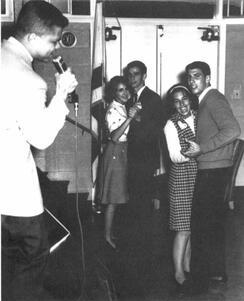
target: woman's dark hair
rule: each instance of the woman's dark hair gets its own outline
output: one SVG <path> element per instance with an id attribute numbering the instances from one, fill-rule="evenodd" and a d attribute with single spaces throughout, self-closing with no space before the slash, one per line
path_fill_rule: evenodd
<path id="1" fill-rule="evenodd" d="M 56 7 L 49 3 L 45 1 L 28 1 L 22 8 L 18 16 L 17 21 L 15 27 L 15 36 L 23 36 L 29 33 L 34 33 L 40 36 L 48 32 L 52 31 L 53 27 L 55 26 L 63 28 L 68 25 L 68 20 Z"/>
<path id="2" fill-rule="evenodd" d="M 173 115 L 176 111 L 174 105 L 174 99 L 173 97 L 174 93 L 179 92 L 181 92 L 188 97 L 190 101 L 190 105 L 192 109 L 196 110 L 197 109 L 196 105 L 196 101 L 194 96 L 187 87 L 181 84 L 177 84 L 175 85 L 174 85 L 168 90 L 166 100 L 167 98 L 167 109 L 168 115 L 169 117 Z"/>
<path id="3" fill-rule="evenodd" d="M 106 87 L 105 94 L 105 98 L 108 103 L 112 102 L 113 98 L 114 99 L 117 88 L 119 84 L 123 84 L 128 87 L 128 81 L 122 76 L 114 76 L 109 82 Z"/>

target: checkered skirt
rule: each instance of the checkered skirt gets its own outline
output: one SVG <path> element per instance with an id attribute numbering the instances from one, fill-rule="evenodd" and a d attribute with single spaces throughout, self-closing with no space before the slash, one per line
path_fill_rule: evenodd
<path id="1" fill-rule="evenodd" d="M 178 231 L 190 231 L 191 211 L 192 201 L 197 170 L 197 163 L 195 159 L 191 159 L 190 161 L 182 163 L 172 163 L 169 175 L 169 192 L 170 210 L 170 214 L 169 225 L 171 230 Z M 189 126 L 179 114 L 175 114 L 171 119 L 175 126 L 177 130 L 180 143 L 182 150 L 186 150 L 188 148 L 188 144 L 185 142 L 185 138 L 195 141 L 195 136 Z M 181 129 L 178 122 L 180 120 L 181 123 L 185 123 L 187 126 Z"/>

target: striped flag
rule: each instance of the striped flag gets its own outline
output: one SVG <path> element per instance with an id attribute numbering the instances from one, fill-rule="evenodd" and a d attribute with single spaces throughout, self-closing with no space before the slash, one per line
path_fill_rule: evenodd
<path id="1" fill-rule="evenodd" d="M 92 159 L 92 171 L 92 201 L 94 205 L 96 195 L 98 164 L 102 149 L 103 132 L 104 128 L 104 122 L 105 106 L 103 98 L 104 84 L 104 48 L 104 22 L 102 12 L 102 2 L 96 1 L 94 24 L 93 47 L 92 73 L 91 88 L 91 129 L 93 133 L 92 138 Z"/>

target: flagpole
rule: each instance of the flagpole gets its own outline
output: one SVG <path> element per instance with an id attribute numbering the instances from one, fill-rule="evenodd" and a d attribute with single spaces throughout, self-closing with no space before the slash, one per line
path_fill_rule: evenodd
<path id="1" fill-rule="evenodd" d="M 96 4 L 94 21 L 93 36 L 92 74 L 91 85 L 91 129 L 94 134 L 95 140 L 92 136 L 92 140 L 91 151 L 92 149 L 91 168 L 92 190 L 91 192 L 92 205 L 95 205 L 97 183 L 98 165 L 101 152 L 102 129 L 104 121 L 104 106 L 103 95 L 104 73 L 104 29 L 102 7 L 103 3 L 101 1 L 97 1 Z"/>

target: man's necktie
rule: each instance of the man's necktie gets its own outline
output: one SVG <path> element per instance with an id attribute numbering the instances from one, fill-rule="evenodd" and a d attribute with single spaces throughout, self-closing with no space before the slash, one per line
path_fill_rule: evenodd
<path id="1" fill-rule="evenodd" d="M 133 104 L 135 104 L 137 102 L 138 98 L 138 96 L 136 92 L 133 96 Z"/>
<path id="2" fill-rule="evenodd" d="M 192 103 L 192 109 L 196 110 L 197 111 L 199 107 L 199 101 L 198 97 L 194 95 Z"/>

